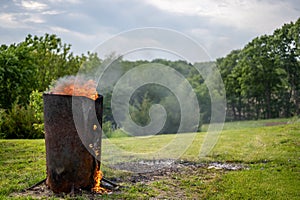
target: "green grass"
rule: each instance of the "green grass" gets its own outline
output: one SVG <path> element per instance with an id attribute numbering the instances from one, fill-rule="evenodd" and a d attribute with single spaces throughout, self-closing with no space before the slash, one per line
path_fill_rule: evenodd
<path id="1" fill-rule="evenodd" d="M 44 140 L 0 140 L 0 199 L 6 199 L 7 195 L 13 192 L 21 190 L 27 188 L 32 185 L 45 178 L 45 153 Z"/>
<path id="2" fill-rule="evenodd" d="M 296 122 L 285 125 L 271 126 L 265 127 L 261 125 L 252 126 L 250 122 L 243 122 L 240 129 L 237 128 L 237 122 L 225 124 L 226 130 L 222 131 L 217 144 L 204 161 L 200 160 L 198 156 L 201 145 L 205 136 L 205 132 L 197 133 L 192 143 L 180 158 L 182 159 L 197 162 L 209 162 L 213 161 L 241 163 L 249 166 L 249 169 L 238 171 L 230 171 L 202 168 L 193 169 L 187 168 L 177 172 L 171 173 L 167 176 L 147 182 L 140 182 L 136 184 L 130 183 L 123 183 L 126 187 L 119 192 L 111 195 L 105 195 L 101 198 L 108 199 L 143 199 L 156 198 L 199 199 L 300 199 L 300 123 Z M 45 178 L 45 155 L 44 140 L 0 140 L 0 199 L 13 198 L 9 196 L 14 192 L 20 191 L 25 188 Z M 149 153 L 155 148 L 159 148 L 173 139 L 175 135 L 157 135 L 159 136 L 144 138 L 136 138 L 130 137 L 109 139 L 110 142 L 127 151 L 132 152 L 136 151 Z M 126 177 L 128 174 L 113 170 L 104 167 L 104 173 L 109 178 L 122 176 Z M 192 132 L 181 136 L 183 138 L 193 136 Z M 103 159 L 110 159 L 109 155 L 105 155 L 103 150 Z M 257 124 L 266 124 L 266 121 L 257 121 Z M 85 199 L 84 195 L 76 199 Z"/>
<path id="3" fill-rule="evenodd" d="M 223 130 L 229 130 L 249 128 L 253 128 L 262 127 L 267 125 L 271 125 L 273 123 L 292 123 L 297 120 L 299 119 L 297 118 L 277 118 L 279 119 L 275 119 L 257 120 L 252 120 L 240 121 L 228 122 L 224 123 Z M 202 132 L 206 132 L 208 129 L 209 124 L 203 124 L 201 128 Z"/>

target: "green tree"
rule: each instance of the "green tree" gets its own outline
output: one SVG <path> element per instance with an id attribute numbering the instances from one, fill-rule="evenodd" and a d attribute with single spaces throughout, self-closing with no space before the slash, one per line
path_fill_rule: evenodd
<path id="1" fill-rule="evenodd" d="M 32 57 L 34 58 L 34 64 L 36 69 L 35 73 L 35 77 L 37 85 L 37 89 L 40 91 L 44 91 L 48 87 L 52 81 L 64 76 L 69 75 L 73 75 L 77 73 L 81 65 L 85 61 L 86 57 L 84 55 L 80 56 L 74 56 L 71 51 L 71 45 L 69 44 L 62 43 L 61 39 L 54 35 L 46 34 L 42 37 L 28 35 L 23 43 L 31 50 Z"/>
<path id="2" fill-rule="evenodd" d="M 35 79 L 35 72 L 34 57 L 32 56 L 30 48 L 24 43 L 21 43 L 17 45 L 13 44 L 9 46 L 2 45 L 0 49 L 0 93 L 2 94 L 0 98 L 0 107 L 6 109 L 10 109 L 13 103 L 16 102 L 25 105 L 28 100 L 30 92 L 37 86 Z"/>
<path id="3" fill-rule="evenodd" d="M 0 129 L 2 137 L 9 138 L 39 138 L 43 136 L 43 126 L 42 111 L 38 108 L 42 102 L 41 92 L 46 90 L 52 81 L 66 75 L 76 74 L 81 64 L 87 58 L 84 56 L 74 56 L 70 51 L 70 45 L 61 43 L 61 39 L 54 35 L 44 34 L 46 35 L 41 37 L 28 35 L 23 42 L 18 44 L 4 45 L 0 46 L 0 89 L 1 95 L 0 99 L 1 119 L 1 125 Z"/>
<path id="4" fill-rule="evenodd" d="M 241 90 L 241 86 L 239 82 L 240 80 L 241 74 L 241 70 L 240 65 L 238 65 L 241 55 L 240 57 L 241 50 L 234 50 L 224 58 L 221 58 L 217 59 L 217 65 L 219 69 L 225 86 L 226 94 L 226 98 L 228 107 L 228 111 L 226 112 L 231 112 L 234 120 L 241 120 L 242 118 L 242 112 L 243 104 Z"/>
<path id="5" fill-rule="evenodd" d="M 28 102 L 30 93 L 34 90 L 45 91 L 52 81 L 66 75 L 76 74 L 81 64 L 86 59 L 85 55 L 81 57 L 75 56 L 70 52 L 70 45 L 64 44 L 60 41 L 62 40 L 55 35 L 44 34 L 46 35 L 41 37 L 28 35 L 23 42 L 17 44 L 13 44 L 9 46 L 3 45 L 0 48 L 0 90 L 1 94 L 7 94 L 0 97 L 0 107 L 2 108 L 9 109 L 15 101 L 25 106 Z"/>
<path id="6" fill-rule="evenodd" d="M 233 51 L 225 57 L 217 60 L 217 64 L 221 72 L 224 81 L 227 94 L 228 105 L 227 107 L 232 109 L 233 118 L 236 119 L 236 111 L 238 111 L 238 120 L 242 117 L 246 119 L 260 118 L 289 117 L 293 115 L 299 115 L 300 102 L 299 95 L 300 58 L 299 54 L 300 50 L 299 40 L 300 30 L 300 18 L 295 23 L 291 22 L 274 31 L 273 35 L 264 35 L 257 37 L 247 44 L 243 49 L 239 50 Z"/>
<path id="7" fill-rule="evenodd" d="M 281 92 L 281 96 L 283 97 L 282 102 L 282 107 L 286 109 L 284 112 L 286 117 L 289 117 L 294 114 L 299 115 L 300 113 L 300 99 L 299 101 L 300 79 L 299 81 L 300 74 L 300 17 L 295 23 L 285 24 L 282 28 L 274 30 L 274 35 L 273 39 L 274 49 L 275 61 L 278 66 L 285 71 L 286 75 L 284 91 Z"/>

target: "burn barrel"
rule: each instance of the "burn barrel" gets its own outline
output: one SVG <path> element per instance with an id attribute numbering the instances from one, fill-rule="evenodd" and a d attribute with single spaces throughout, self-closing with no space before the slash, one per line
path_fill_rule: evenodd
<path id="1" fill-rule="evenodd" d="M 76 190 L 84 189 L 89 190 L 95 185 L 94 176 L 100 166 L 101 142 L 101 135 L 103 103 L 103 98 L 100 94 L 95 100 L 82 96 L 77 96 L 43 93 L 44 107 L 45 143 L 46 147 L 46 159 L 47 175 L 46 184 L 53 192 L 58 193 L 64 192 L 67 193 Z M 96 152 L 97 158 L 93 155 L 92 151 Z"/>

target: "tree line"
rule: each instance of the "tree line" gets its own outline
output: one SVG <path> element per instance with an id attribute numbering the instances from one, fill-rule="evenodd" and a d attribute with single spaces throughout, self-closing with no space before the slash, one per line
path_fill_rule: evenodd
<path id="1" fill-rule="evenodd" d="M 283 117 L 288 117 L 300 115 L 300 37 L 300 18 L 294 23 L 284 24 L 281 28 L 275 30 L 272 35 L 263 35 L 255 38 L 242 49 L 230 52 L 226 57 L 217 59 L 217 65 L 220 71 L 226 88 L 227 98 L 227 117 L 233 120 L 254 119 L 263 119 Z"/>
<path id="2" fill-rule="evenodd" d="M 43 36 L 33 36 L 29 34 L 24 41 L 17 44 L 5 45 L 0 46 L 0 130 L 0 138 L 40 138 L 44 137 L 42 124 L 43 118 L 42 101 L 41 92 L 46 90 L 53 80 L 66 75 L 75 74 L 78 70 L 81 64 L 87 57 L 83 55 L 81 56 L 75 56 L 71 51 L 71 45 L 65 44 L 55 35 L 46 34 Z"/>
<path id="3" fill-rule="evenodd" d="M 109 121 L 115 128 L 121 128 L 125 124 L 115 122 L 110 105 L 113 89 L 122 76 L 131 70 L 139 66 L 168 66 L 183 76 L 183 81 L 186 80 L 190 83 L 196 95 L 198 102 L 201 102 L 199 106 L 200 108 L 201 119 L 199 121 L 198 131 L 201 131 L 201 123 L 208 123 L 210 120 L 211 106 L 210 95 L 206 85 L 208 81 L 205 81 L 195 67 L 190 63 L 181 60 L 175 61 L 171 61 L 163 59 L 155 59 L 151 61 L 144 60 L 134 61 L 123 60 L 121 59 L 113 59 L 109 67 L 102 75 L 106 77 L 110 77 L 108 81 L 106 78 L 103 82 L 99 81 L 99 87 L 98 91 L 104 95 L 104 121 Z M 171 91 L 168 87 L 157 84 L 145 84 L 135 90 L 130 99 L 129 106 L 130 119 L 140 126 L 145 126 L 150 123 L 149 111 L 152 105 L 157 104 L 162 105 L 167 113 L 166 121 L 163 128 L 159 133 L 177 133 L 181 119 L 181 109 L 179 100 L 173 92 L 184 92 L 183 82 L 177 82 L 172 84 L 172 88 L 177 91 Z M 120 115 L 127 113 L 123 112 L 118 112 L 118 110 L 126 110 L 121 107 L 126 106 L 126 102 L 122 102 L 122 98 L 116 102 L 115 109 Z M 126 83 L 120 86 L 122 89 L 121 91 L 125 93 L 133 88 L 133 84 L 129 83 Z M 151 74 L 146 74 L 140 73 L 134 77 L 134 81 L 139 82 L 143 82 L 144 76 L 151 76 Z M 125 123 L 129 116 L 123 115 L 125 116 L 119 116 L 120 121 Z M 210 66 L 214 64 L 213 62 L 201 63 L 201 64 L 209 68 Z M 188 95 L 185 99 L 181 100 L 188 104 L 190 101 Z M 189 127 L 182 129 L 188 131 Z M 186 117 L 193 117 L 193 115 L 191 114 Z M 142 132 L 137 135 L 145 135 Z"/>
<path id="4" fill-rule="evenodd" d="M 160 64 L 168 66 L 179 72 L 192 86 L 200 103 L 200 132 L 202 123 L 209 123 L 211 114 L 211 94 L 215 99 L 225 95 L 220 90 L 209 91 L 206 84 L 218 84 L 213 75 L 208 80 L 204 80 L 195 67 L 209 68 L 213 65 L 217 66 L 221 74 L 226 91 L 227 107 L 227 120 L 262 119 L 281 117 L 290 117 L 300 114 L 300 65 L 300 18 L 295 23 L 291 22 L 274 31 L 273 35 L 263 35 L 255 38 L 242 49 L 232 51 L 228 55 L 213 62 L 192 64 L 182 60 L 172 61 L 164 59 L 129 61 L 112 54 L 102 61 L 94 52 L 75 56 L 71 51 L 71 45 L 63 43 L 56 35 L 46 34 L 40 37 L 28 35 L 22 43 L 0 46 L 0 89 L 1 93 L 0 100 L 0 138 L 43 138 L 43 110 L 42 93 L 58 78 L 68 75 L 76 75 L 78 71 L 94 76 L 99 70 L 99 66 L 105 66 L 105 62 L 111 65 L 105 72 L 106 76 L 113 77 L 108 82 L 99 83 L 98 91 L 104 96 L 104 122 L 103 127 L 108 135 L 113 133 L 115 129 L 121 128 L 122 124 L 117 125 L 113 118 L 110 105 L 113 87 L 121 76 L 132 69 L 143 64 Z M 139 125 L 144 126 L 149 123 L 149 108 L 154 104 L 162 104 L 166 110 L 167 120 L 160 133 L 173 133 L 177 131 L 180 121 L 180 108 L 179 103 L 172 91 L 159 85 L 148 84 L 135 91 L 130 101 L 130 115 L 133 121 Z"/>

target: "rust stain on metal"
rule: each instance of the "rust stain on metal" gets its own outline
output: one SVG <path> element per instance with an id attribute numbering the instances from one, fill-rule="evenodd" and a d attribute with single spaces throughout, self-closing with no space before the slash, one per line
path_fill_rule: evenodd
<path id="1" fill-rule="evenodd" d="M 80 111 L 76 114 L 77 121 L 80 120 L 79 128 L 79 132 L 85 132 L 87 140 L 84 142 L 92 142 L 95 134 L 99 137 L 100 133 L 100 140 L 98 140 L 98 151 L 101 152 L 101 129 L 94 126 L 97 120 L 102 127 L 102 96 L 100 96 L 95 100 L 80 96 L 74 97 L 67 95 L 45 94 L 43 95 L 44 103 L 44 114 L 45 132 L 46 154 L 47 177 L 46 184 L 53 192 L 58 193 L 64 192 L 69 194 L 72 190 L 85 189 L 90 190 L 94 185 L 94 175 L 99 165 L 100 154 L 98 160 L 94 158 L 86 148 L 79 136 L 74 121 L 72 110 L 72 98 L 79 107 L 75 110 Z M 90 113 L 80 109 L 83 109 L 89 107 L 96 110 L 96 120 Z M 82 108 L 79 106 L 83 104 Z"/>

